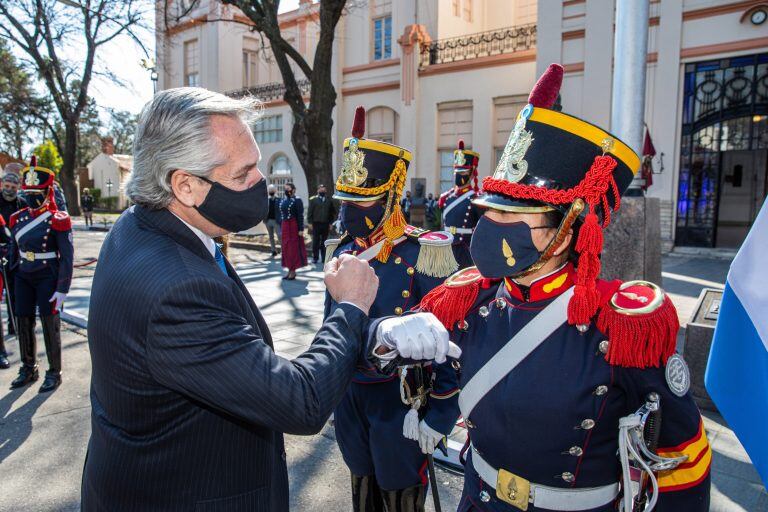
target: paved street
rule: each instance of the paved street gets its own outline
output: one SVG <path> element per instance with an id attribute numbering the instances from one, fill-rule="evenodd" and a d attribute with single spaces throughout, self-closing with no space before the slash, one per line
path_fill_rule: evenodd
<path id="1" fill-rule="evenodd" d="M 81 473 L 89 431 L 90 409 L 88 395 L 90 364 L 85 330 L 68 324 L 63 332 L 65 373 L 63 386 L 52 395 L 37 395 L 37 385 L 25 390 L 6 391 L 17 367 L 18 357 L 15 340 L 11 342 L 13 370 L 0 371 L 0 483 L 3 492 L 0 512 L 78 511 Z M 279 261 L 268 259 L 261 253 L 233 249 L 230 256 L 270 325 L 278 352 L 290 358 L 305 350 L 321 321 L 323 306 L 323 285 L 320 270 L 306 268 L 296 281 L 282 281 Z M 333 428 L 328 425 L 321 434 L 306 437 L 286 436 L 291 485 L 291 510 L 349 510 L 350 496 L 347 471 L 336 447 Z M 713 511 L 768 511 L 768 496 L 738 441 L 719 416 L 707 413 L 704 423 L 715 454 L 713 462 Z M 664 285 L 687 320 L 702 287 L 723 285 L 729 262 L 689 256 L 669 256 L 664 259 Z M 87 319 L 88 293 L 95 264 L 77 268 L 67 311 L 76 318 Z M 75 232 L 76 264 L 85 264 L 97 256 L 104 233 L 79 231 Z M 461 484 L 460 477 L 439 469 L 438 479 L 444 510 L 455 510 Z M 40 359 L 45 361 L 42 338 L 38 331 Z"/>

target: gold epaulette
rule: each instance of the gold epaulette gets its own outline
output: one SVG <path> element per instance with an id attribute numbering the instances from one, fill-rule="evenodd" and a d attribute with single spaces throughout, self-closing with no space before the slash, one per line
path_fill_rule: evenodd
<path id="1" fill-rule="evenodd" d="M 416 270 L 421 273 L 433 277 L 446 277 L 450 275 L 458 269 L 458 264 L 454 256 L 452 248 L 453 237 L 450 233 L 442 231 L 430 231 L 423 229 L 414 227 L 410 225 L 406 227 L 405 234 L 409 239 L 418 241 L 420 245 L 419 253 L 416 264 Z"/>

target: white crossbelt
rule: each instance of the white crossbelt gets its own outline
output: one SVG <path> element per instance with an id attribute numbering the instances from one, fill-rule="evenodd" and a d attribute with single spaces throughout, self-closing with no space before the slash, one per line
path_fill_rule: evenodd
<path id="1" fill-rule="evenodd" d="M 461 228 L 453 226 L 446 226 L 444 229 L 452 234 L 471 234 L 474 232 L 474 228 Z"/>
<path id="2" fill-rule="evenodd" d="M 599 487 L 585 488 L 558 488 L 541 485 L 530 482 L 530 490 L 529 501 L 537 508 L 559 511 L 579 511 L 593 509 L 606 505 L 615 499 L 619 492 L 619 482 Z M 471 459 L 473 467 L 483 481 L 488 485 L 496 489 L 499 471 L 485 461 L 473 445 Z"/>
<path id="3" fill-rule="evenodd" d="M 462 389 L 459 398 L 459 406 L 464 418 L 469 418 L 472 411 L 479 401 L 499 382 L 507 375 L 524 359 L 540 345 L 566 321 L 568 304 L 575 288 L 571 287 L 554 300 L 519 331 L 476 373 Z"/>
<path id="4" fill-rule="evenodd" d="M 442 214 L 445 219 L 447 214 L 460 203 L 461 203 L 464 198 L 469 197 L 475 194 L 474 190 L 470 189 L 470 190 L 466 192 L 460 196 L 454 201 L 445 207 Z"/>
<path id="5" fill-rule="evenodd" d="M 45 221 L 52 215 L 50 211 L 46 211 L 27 224 L 23 227 L 19 229 L 15 235 L 16 239 L 18 243 L 24 235 L 31 230 L 41 223 Z"/>
<path id="6" fill-rule="evenodd" d="M 356 256 L 357 258 L 365 261 L 369 261 L 376 257 L 380 251 L 385 241 L 386 240 L 382 240 L 360 253 Z M 396 239 L 392 242 L 394 246 L 398 245 L 407 238 L 403 236 Z"/>
<path id="7" fill-rule="evenodd" d="M 22 262 L 32 262 L 38 260 L 54 259 L 58 256 L 57 252 L 53 252 L 35 253 L 31 251 L 26 252 L 20 252 Z"/>

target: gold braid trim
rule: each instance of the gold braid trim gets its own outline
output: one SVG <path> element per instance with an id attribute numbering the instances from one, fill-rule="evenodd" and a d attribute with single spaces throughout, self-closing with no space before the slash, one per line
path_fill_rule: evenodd
<path id="1" fill-rule="evenodd" d="M 384 243 L 376 259 L 382 263 L 386 263 L 392 251 L 394 245 L 393 241 L 400 237 L 404 234 L 407 223 L 401 210 L 399 199 L 402 195 L 405 184 L 407 172 L 405 162 L 402 158 L 397 160 L 393 174 L 389 181 L 393 183 L 389 191 L 384 220 L 382 227 L 382 231 L 385 237 Z"/>
<path id="2" fill-rule="evenodd" d="M 344 184 L 341 179 L 341 174 L 336 183 L 336 190 L 343 192 L 365 196 L 373 196 L 382 194 L 388 191 L 394 187 L 400 179 L 399 172 L 402 172 L 402 181 L 404 187 L 405 179 L 405 175 L 407 171 L 404 160 L 399 159 L 395 166 L 395 170 L 392 174 L 387 182 L 377 187 L 373 188 L 358 187 Z"/>

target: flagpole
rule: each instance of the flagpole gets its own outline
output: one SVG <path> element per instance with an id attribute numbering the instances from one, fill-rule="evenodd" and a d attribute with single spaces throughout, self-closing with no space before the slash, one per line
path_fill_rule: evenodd
<path id="1" fill-rule="evenodd" d="M 637 153 L 641 154 L 643 138 L 646 82 L 649 8 L 649 0 L 617 0 L 616 8 L 612 104 L 611 113 L 611 130 Z M 632 182 L 627 195 L 642 195 L 643 180 L 638 172 Z"/>

